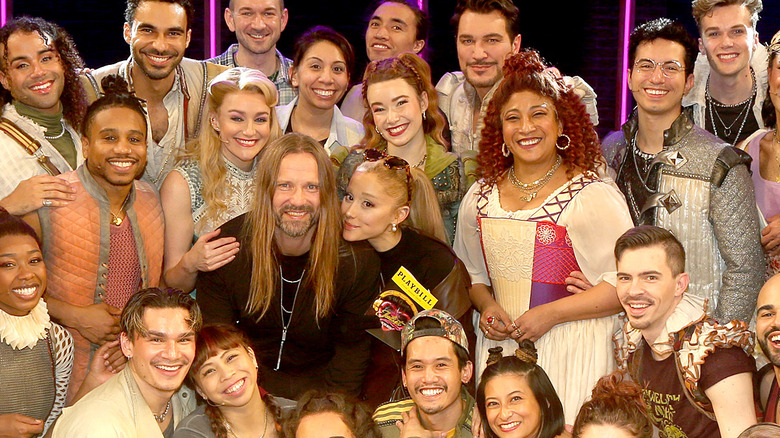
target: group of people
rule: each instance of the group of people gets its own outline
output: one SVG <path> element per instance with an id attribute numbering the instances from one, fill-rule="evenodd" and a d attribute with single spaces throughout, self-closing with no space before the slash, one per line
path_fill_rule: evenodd
<path id="1" fill-rule="evenodd" d="M 777 436 L 780 366 L 780 189 L 780 31 L 763 47 L 755 30 L 762 0 L 693 0 L 692 10 L 700 32 L 699 45 L 680 24 L 662 17 L 637 26 L 630 36 L 628 85 L 638 105 L 621 130 L 599 140 L 595 92 L 579 77 L 562 76 L 534 50 L 521 48 L 518 7 L 509 0 L 459 0 L 452 20 L 461 70 L 434 82 L 424 56 L 430 22 L 415 1 L 381 0 L 368 18 L 365 45 L 370 62 L 361 77 L 353 81 L 354 51 L 350 41 L 332 28 L 317 25 L 297 38 L 291 60 L 275 49 L 289 18 L 283 0 L 230 0 L 224 19 L 239 41 L 220 56 L 204 61 L 185 58 L 194 15 L 190 0 L 127 0 L 123 35 L 131 50 L 127 61 L 87 70 L 66 30 L 41 18 L 20 17 L 0 28 L 0 148 L 6 157 L 0 173 L 0 365 L 0 436 L 277 437 L 651 437 L 724 437 Z"/>

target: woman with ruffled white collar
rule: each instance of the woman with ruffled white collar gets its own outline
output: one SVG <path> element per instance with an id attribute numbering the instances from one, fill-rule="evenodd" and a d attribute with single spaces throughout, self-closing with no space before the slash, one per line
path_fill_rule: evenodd
<path id="1" fill-rule="evenodd" d="M 70 334 L 62 327 L 50 321 L 46 303 L 41 299 L 46 287 L 47 276 L 39 241 L 33 229 L 21 220 L 0 207 L 0 401 L 0 436 L 43 436 L 59 415 L 65 403 L 73 361 L 73 342 Z"/>

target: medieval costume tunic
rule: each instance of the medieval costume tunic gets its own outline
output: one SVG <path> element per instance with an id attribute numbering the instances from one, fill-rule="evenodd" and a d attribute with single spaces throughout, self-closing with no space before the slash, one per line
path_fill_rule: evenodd
<path id="1" fill-rule="evenodd" d="M 613 254 L 614 243 L 632 224 L 622 195 L 610 180 L 595 179 L 579 174 L 558 188 L 547 198 L 542 206 L 528 210 L 508 211 L 502 208 L 498 188 L 479 182 L 472 186 L 463 199 L 454 249 L 469 270 L 472 284 L 479 283 L 491 286 L 496 301 L 514 320 L 531 308 L 569 295 L 563 281 L 572 271 L 581 270 L 593 285 L 605 280 L 615 285 L 615 260 Z M 548 374 L 563 404 L 567 423 L 572 424 L 580 407 L 600 377 L 614 370 L 616 364 L 609 356 L 613 348 L 611 338 L 618 326 L 616 316 L 575 321 L 556 325 L 536 342 L 540 365 Z M 484 369 L 489 347 L 502 346 L 505 353 L 514 352 L 518 343 L 512 339 L 500 342 L 486 339 L 482 332 L 477 332 L 476 357 L 477 377 Z"/>
<path id="2" fill-rule="evenodd" d="M 765 260 L 760 241 L 760 230 L 753 188 L 748 169 L 750 158 L 745 153 L 728 146 L 713 135 L 694 125 L 690 108 L 685 108 L 669 129 L 664 132 L 664 145 L 662 151 L 654 155 L 645 154 L 636 147 L 634 140 L 638 130 L 638 118 L 636 111 L 623 127 L 623 135 L 606 139 L 603 147 L 607 163 L 616 174 L 615 182 L 625 195 L 635 225 L 654 225 L 670 230 L 682 244 L 686 253 L 686 270 L 690 275 L 689 293 L 709 300 L 712 317 L 724 323 L 734 319 L 749 321 L 755 309 L 757 294 L 764 282 Z"/>
<path id="3" fill-rule="evenodd" d="M 33 310 L 25 316 L 14 316 L 0 310 L 0 400 L 0 415 L 17 413 L 44 421 L 43 436 L 60 414 L 65 404 L 73 361 L 73 340 L 68 331 L 62 327 L 50 321 L 46 303 L 41 299 Z"/>

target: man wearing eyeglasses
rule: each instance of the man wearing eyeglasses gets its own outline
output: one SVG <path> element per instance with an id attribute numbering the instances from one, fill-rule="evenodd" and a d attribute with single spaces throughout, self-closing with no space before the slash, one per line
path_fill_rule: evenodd
<path id="1" fill-rule="evenodd" d="M 735 319 L 749 321 L 756 303 L 756 297 L 763 282 L 765 263 L 760 242 L 760 230 L 748 166 L 751 159 L 745 153 L 727 145 L 718 138 L 695 125 L 690 107 L 682 108 L 682 98 L 693 86 L 693 71 L 697 44 L 681 25 L 663 17 L 638 26 L 631 34 L 629 44 L 630 69 L 628 85 L 638 105 L 629 120 L 623 125 L 622 134 L 607 138 L 604 143 L 604 155 L 628 204 L 635 225 L 655 225 L 669 230 L 680 240 L 688 255 L 690 280 L 688 292 L 709 300 L 708 313 L 723 324 Z"/>

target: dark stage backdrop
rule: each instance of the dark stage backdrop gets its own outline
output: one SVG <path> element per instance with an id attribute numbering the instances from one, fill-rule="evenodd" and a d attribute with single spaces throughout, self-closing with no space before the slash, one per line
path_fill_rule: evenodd
<path id="1" fill-rule="evenodd" d="M 514 0 L 521 10 L 522 46 L 537 48 L 549 62 L 555 65 L 565 74 L 582 76 L 597 91 L 600 120 L 599 132 L 603 135 L 617 126 L 616 105 L 617 84 L 619 80 L 618 64 L 620 0 L 560 1 L 534 1 Z M 40 16 L 58 23 L 72 34 L 88 66 L 94 68 L 126 58 L 130 53 L 122 37 L 124 1 L 118 0 L 10 0 L 14 16 L 25 15 Z M 355 47 L 357 64 L 353 77 L 359 77 L 367 61 L 363 38 L 369 1 L 321 0 L 286 0 L 290 20 L 279 44 L 281 51 L 289 56 L 294 39 L 309 27 L 320 24 L 328 25 L 345 34 Z M 454 34 L 449 24 L 456 0 L 425 0 L 432 22 L 428 54 L 435 80 L 447 71 L 458 70 Z M 690 11 L 690 0 L 638 0 L 634 23 L 640 23 L 652 18 L 665 16 L 682 21 L 693 33 L 697 33 Z M 762 42 L 766 43 L 780 27 L 780 0 L 764 0 L 764 8 L 758 28 Z M 204 7 L 208 0 L 193 0 L 197 8 L 191 44 L 186 55 L 201 60 L 205 54 L 204 23 Z M 222 21 L 220 52 L 234 42 L 234 38 Z M 221 0 L 223 8 L 229 0 Z"/>

